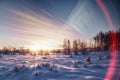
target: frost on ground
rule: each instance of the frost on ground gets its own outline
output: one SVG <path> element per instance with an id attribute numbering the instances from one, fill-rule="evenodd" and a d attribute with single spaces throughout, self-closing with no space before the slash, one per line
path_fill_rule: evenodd
<path id="1" fill-rule="evenodd" d="M 59 53 L 57 54 L 53 54 L 46 56 L 42 56 L 38 55 L 34 56 L 30 55 L 3 55 L 1 59 L 0 57 L 0 80 L 103 80 L 105 76 L 108 66 L 110 57 L 110 53 L 108 52 L 92 52 L 88 55 L 84 56 L 82 54 L 76 55 L 78 56 L 73 55 L 72 57 L 68 55 L 64 55 Z M 88 59 L 89 57 L 90 59 L 90 60 Z"/>

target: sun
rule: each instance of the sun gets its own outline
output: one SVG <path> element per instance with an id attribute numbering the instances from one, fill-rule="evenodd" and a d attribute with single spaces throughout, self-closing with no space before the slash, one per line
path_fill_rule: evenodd
<path id="1" fill-rule="evenodd" d="M 54 49 L 54 47 L 49 45 L 31 45 L 27 47 L 29 48 L 29 49 L 33 51 L 37 51 L 41 49 L 44 50 L 50 50 Z"/>

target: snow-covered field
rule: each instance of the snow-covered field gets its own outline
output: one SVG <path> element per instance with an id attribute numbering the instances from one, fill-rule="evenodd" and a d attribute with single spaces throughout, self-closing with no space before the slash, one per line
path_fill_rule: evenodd
<path id="1" fill-rule="evenodd" d="M 82 54 L 81 54 L 77 56 L 74 55 L 71 57 L 68 55 L 57 54 L 45 56 L 35 55 L 37 56 L 25 55 L 3 55 L 2 59 L 1 57 L 0 60 L 0 80 L 103 80 L 105 76 L 108 66 L 110 57 L 109 54 L 109 52 L 91 52 L 90 55 L 83 56 Z M 85 61 L 87 57 L 91 57 L 91 63 L 86 63 Z M 102 59 L 100 60 L 98 60 L 98 55 L 100 55 Z"/>

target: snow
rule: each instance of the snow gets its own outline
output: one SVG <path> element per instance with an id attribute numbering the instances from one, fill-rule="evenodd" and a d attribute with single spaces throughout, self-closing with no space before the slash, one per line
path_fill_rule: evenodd
<path id="1" fill-rule="evenodd" d="M 70 55 L 57 54 L 53 54 L 46 56 L 42 56 L 38 55 L 34 56 L 30 55 L 3 55 L 1 59 L 0 57 L 0 80 L 103 80 L 104 78 L 108 67 L 109 61 L 110 57 L 109 59 L 110 53 L 108 52 L 92 52 L 88 55 L 84 55 L 84 57 L 80 52 L 78 56 L 74 55 L 73 54 L 71 58 Z M 86 60 L 89 56 L 91 59 L 91 63 L 86 63 Z M 98 59 L 98 55 L 101 56 L 101 60 Z"/>

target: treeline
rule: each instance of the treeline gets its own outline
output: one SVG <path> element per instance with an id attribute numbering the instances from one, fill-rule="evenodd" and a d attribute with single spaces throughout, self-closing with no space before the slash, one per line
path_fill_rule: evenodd
<path id="1" fill-rule="evenodd" d="M 6 46 L 1 49 L 0 50 L 0 54 L 7 55 L 28 55 L 26 54 L 35 55 L 49 55 L 50 51 L 52 53 L 58 53 L 62 52 L 58 49 L 48 50 L 44 50 L 42 49 L 34 51 L 27 48 L 21 47 L 17 48 L 10 46 Z"/>
<path id="2" fill-rule="evenodd" d="M 100 50 L 110 50 L 112 46 L 117 46 L 117 47 L 120 51 L 120 29 L 116 31 L 114 31 L 102 32 L 102 31 L 95 35 L 92 39 L 94 42 L 94 48 L 96 48 Z"/>
<path id="3" fill-rule="evenodd" d="M 114 31 L 102 32 L 102 31 L 97 34 L 92 38 L 88 41 L 77 39 L 79 40 L 75 40 L 71 41 L 68 39 L 64 39 L 63 46 L 63 50 L 65 54 L 71 54 L 69 53 L 74 52 L 77 56 L 78 54 L 78 52 L 82 52 L 84 55 L 84 53 L 86 50 L 89 51 L 94 51 L 92 50 L 96 51 L 103 50 L 103 51 L 107 50 L 111 50 L 111 47 L 116 46 L 119 51 L 120 49 L 120 29 L 116 31 Z"/>
<path id="4" fill-rule="evenodd" d="M 66 54 L 71 54 L 71 52 L 74 52 L 77 56 L 78 54 L 78 52 L 83 52 L 81 53 L 86 54 L 86 51 L 90 50 L 94 51 L 92 50 L 97 51 L 102 50 L 106 51 L 104 50 L 109 50 L 112 48 L 110 47 L 117 46 L 118 50 L 120 50 L 120 29 L 116 31 L 114 31 L 102 32 L 102 31 L 97 34 L 92 38 L 88 41 L 82 40 L 80 39 L 76 40 L 76 39 L 72 41 L 71 41 L 68 39 L 64 39 L 63 46 L 63 50 L 59 49 L 57 49 L 49 51 L 39 50 L 38 53 L 33 53 L 36 54 L 48 54 L 49 52 L 56 53 L 64 52 Z M 29 49 L 27 49 L 23 47 L 19 47 L 18 49 L 14 47 L 9 46 L 7 47 L 3 47 L 3 49 L 0 49 L 0 53 L 5 54 L 5 55 L 10 54 L 15 55 L 13 54 L 19 53 L 20 55 L 24 55 L 28 53 L 30 54 L 30 53 L 32 54 L 33 52 Z"/>
<path id="5" fill-rule="evenodd" d="M 76 56 L 77 54 L 78 56 L 78 52 L 86 48 L 87 48 L 87 44 L 86 41 L 83 40 L 82 42 L 79 38 L 79 40 L 73 40 L 71 44 L 70 40 L 64 39 L 63 48 L 64 53 L 67 54 L 71 54 L 71 52 L 74 52 Z"/>
<path id="6" fill-rule="evenodd" d="M 17 48 L 9 46 L 5 47 L 4 47 L 0 50 L 0 54 L 9 55 L 17 55 L 15 54 L 23 55 L 27 54 L 31 52 L 30 49 L 27 49 L 23 47 Z"/>

